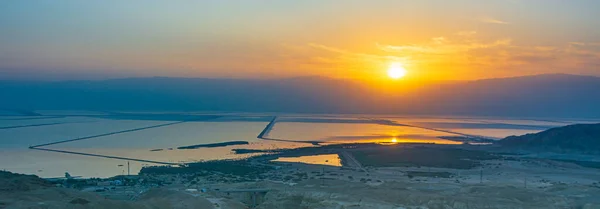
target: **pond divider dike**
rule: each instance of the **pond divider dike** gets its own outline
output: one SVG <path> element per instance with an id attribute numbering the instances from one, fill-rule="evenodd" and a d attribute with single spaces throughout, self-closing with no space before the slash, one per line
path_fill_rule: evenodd
<path id="1" fill-rule="evenodd" d="M 20 128 L 31 127 L 44 126 L 57 125 L 62 124 L 66 124 L 64 123 L 58 122 L 56 123 L 50 123 L 38 124 L 24 125 L 16 126 L 0 127 L 0 129 L 9 129 Z"/>
<path id="2" fill-rule="evenodd" d="M 60 141 L 43 144 L 35 145 L 36 146 L 31 146 L 28 148 L 34 148 L 47 146 L 70 142 L 83 140 L 101 137 L 120 134 L 148 129 L 156 128 L 173 125 L 179 124 L 187 122 L 188 121 L 179 121 L 177 122 L 169 123 L 151 126 L 145 127 L 126 130 L 121 131 L 113 132 L 97 135 L 78 138 Z"/>
<path id="3" fill-rule="evenodd" d="M 302 143 L 309 143 L 315 145 L 320 145 L 318 144 L 323 143 L 325 142 L 319 141 L 305 141 L 291 140 L 279 139 L 269 138 L 265 137 L 271 130 L 275 124 L 277 119 L 277 116 L 274 116 L 272 120 L 270 122 L 257 137 L 259 139 L 275 141 L 289 142 Z"/>
<path id="4" fill-rule="evenodd" d="M 272 120 L 270 122 L 265 128 L 264 130 L 263 128 L 263 132 L 262 130 L 257 137 L 257 138 L 261 139 L 265 139 L 264 136 L 267 135 L 275 124 L 277 119 L 277 116 L 274 116 Z"/>
<path id="5" fill-rule="evenodd" d="M 45 148 L 41 148 L 46 146 L 77 141 L 95 138 L 126 133 L 156 128 L 169 126 L 188 122 L 209 120 L 221 117 L 222 116 L 213 117 L 201 119 L 181 120 L 179 121 L 150 126 L 138 128 L 119 131 L 113 132 L 97 135 L 65 140 L 48 143 L 31 146 L 30 145 L 29 149 L 44 151 L 61 153 L 79 155 L 97 157 L 114 159 L 123 160 L 134 161 L 148 163 L 167 165 L 183 165 L 186 163 L 181 163 L 165 162 L 149 160 L 133 158 L 122 157 L 88 153 L 70 151 Z"/>
<path id="6" fill-rule="evenodd" d="M 30 149 L 45 151 L 62 153 L 79 155 L 97 157 L 114 159 L 123 160 L 133 161 L 149 163 L 167 165 L 180 165 L 183 163 L 176 163 L 164 162 L 148 160 L 141 159 L 131 158 L 122 157 L 105 155 L 88 153 L 77 152 L 61 150 L 50 149 L 44 148 L 34 147 L 30 147 Z"/>

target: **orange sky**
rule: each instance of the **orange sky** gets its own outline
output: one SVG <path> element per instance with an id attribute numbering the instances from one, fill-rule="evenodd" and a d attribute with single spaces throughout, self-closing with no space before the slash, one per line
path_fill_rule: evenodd
<path id="1" fill-rule="evenodd" d="M 198 77 L 278 78 L 300 76 L 322 76 L 366 80 L 388 80 L 386 71 L 391 62 L 401 62 L 408 71 L 405 81 L 440 80 L 464 80 L 549 73 L 564 73 L 600 75 L 600 22 L 595 8 L 600 8 L 600 2 L 589 0 L 576 1 L 542 0 L 521 1 L 517 0 L 478 1 L 474 0 L 376 1 L 346 1 L 342 2 L 304 1 L 260 1 L 226 2 L 222 1 L 172 2 L 100 1 L 41 1 L 35 4 L 17 1 L 0 2 L 0 30 L 7 34 L 0 37 L 0 76 L 5 78 L 29 76 L 64 78 L 153 76 Z"/>

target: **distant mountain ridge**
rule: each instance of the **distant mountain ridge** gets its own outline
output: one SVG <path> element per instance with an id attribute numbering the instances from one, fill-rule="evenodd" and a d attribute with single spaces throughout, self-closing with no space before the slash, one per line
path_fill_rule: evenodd
<path id="1" fill-rule="evenodd" d="M 532 134 L 528 134 L 521 136 L 511 136 L 499 141 L 500 144 L 508 147 L 530 149 L 560 152 L 573 152 L 600 153 L 600 123 L 596 124 L 582 124 L 570 125 L 562 127 L 554 128 L 538 133 Z"/>
<path id="2" fill-rule="evenodd" d="M 119 111 L 129 110 L 144 111 L 232 111 L 265 112 L 328 113 L 410 114 L 506 116 L 527 117 L 600 117 L 600 77 L 559 74 L 547 74 L 545 75 L 452 82 L 446 83 L 435 83 L 417 88 L 409 88 L 390 93 L 359 82 L 319 77 L 306 77 L 270 80 L 194 78 L 135 78 L 89 81 L 39 82 L 13 81 L 0 81 L 0 109 L 44 110 L 86 110 Z M 396 83 L 401 90 L 402 80 Z"/>

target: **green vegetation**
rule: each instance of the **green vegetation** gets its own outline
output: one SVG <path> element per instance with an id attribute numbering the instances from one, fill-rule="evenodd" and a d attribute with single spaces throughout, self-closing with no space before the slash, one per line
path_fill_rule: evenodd
<path id="1" fill-rule="evenodd" d="M 454 174 L 447 172 L 429 172 L 413 171 L 409 171 L 408 170 L 407 175 L 409 178 L 418 177 L 427 177 L 444 178 L 451 178 Z"/>
<path id="2" fill-rule="evenodd" d="M 390 146 L 376 149 L 369 149 L 353 150 L 351 152 L 358 161 L 365 166 L 380 167 L 418 167 L 422 166 L 461 169 L 470 169 L 481 165 L 482 164 L 478 161 L 496 159 L 500 157 L 487 152 L 452 148 L 415 147 L 414 148 L 399 146 Z"/>
<path id="3" fill-rule="evenodd" d="M 177 149 L 189 149 L 206 148 L 223 147 L 227 146 L 238 145 L 246 145 L 250 143 L 246 141 L 231 141 L 229 142 L 216 143 L 208 144 L 203 144 L 187 146 L 178 147 Z"/>
<path id="4" fill-rule="evenodd" d="M 587 161 L 571 160 L 559 159 L 555 159 L 553 160 L 559 161 L 572 163 L 583 167 L 592 168 L 600 169 L 600 162 L 591 161 Z"/>
<path id="5" fill-rule="evenodd" d="M 178 167 L 163 166 L 145 167 L 140 171 L 140 174 L 169 174 L 192 173 L 201 173 L 206 171 L 241 176 L 255 176 L 269 171 L 273 169 L 272 167 L 252 164 L 247 161 L 243 160 L 224 160 L 220 161 L 214 161 L 200 162 L 188 164 L 184 166 Z"/>
<path id="6" fill-rule="evenodd" d="M 37 176 L 31 175 L 18 174 L 5 171 L 0 171 L 0 192 L 28 191 L 40 188 L 46 188 L 52 186 L 51 182 L 38 178 Z"/>
<path id="7" fill-rule="evenodd" d="M 246 154 L 263 153 L 274 153 L 278 151 L 268 150 L 250 149 L 232 149 L 232 153 L 233 152 L 236 154 Z"/>
<path id="8" fill-rule="evenodd" d="M 77 198 L 72 200 L 68 203 L 72 204 L 85 205 L 86 205 L 91 202 L 87 200 L 82 198 Z"/>

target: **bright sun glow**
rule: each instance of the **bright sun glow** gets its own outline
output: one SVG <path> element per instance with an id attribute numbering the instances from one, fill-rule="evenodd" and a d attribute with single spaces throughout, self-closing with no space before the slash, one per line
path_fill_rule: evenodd
<path id="1" fill-rule="evenodd" d="M 395 138 L 394 138 L 390 141 L 393 143 L 397 143 L 399 141 Z"/>
<path id="2" fill-rule="evenodd" d="M 405 76 L 407 72 L 405 68 L 399 63 L 392 63 L 389 68 L 388 71 L 388 76 L 393 79 L 397 79 L 401 78 Z"/>

